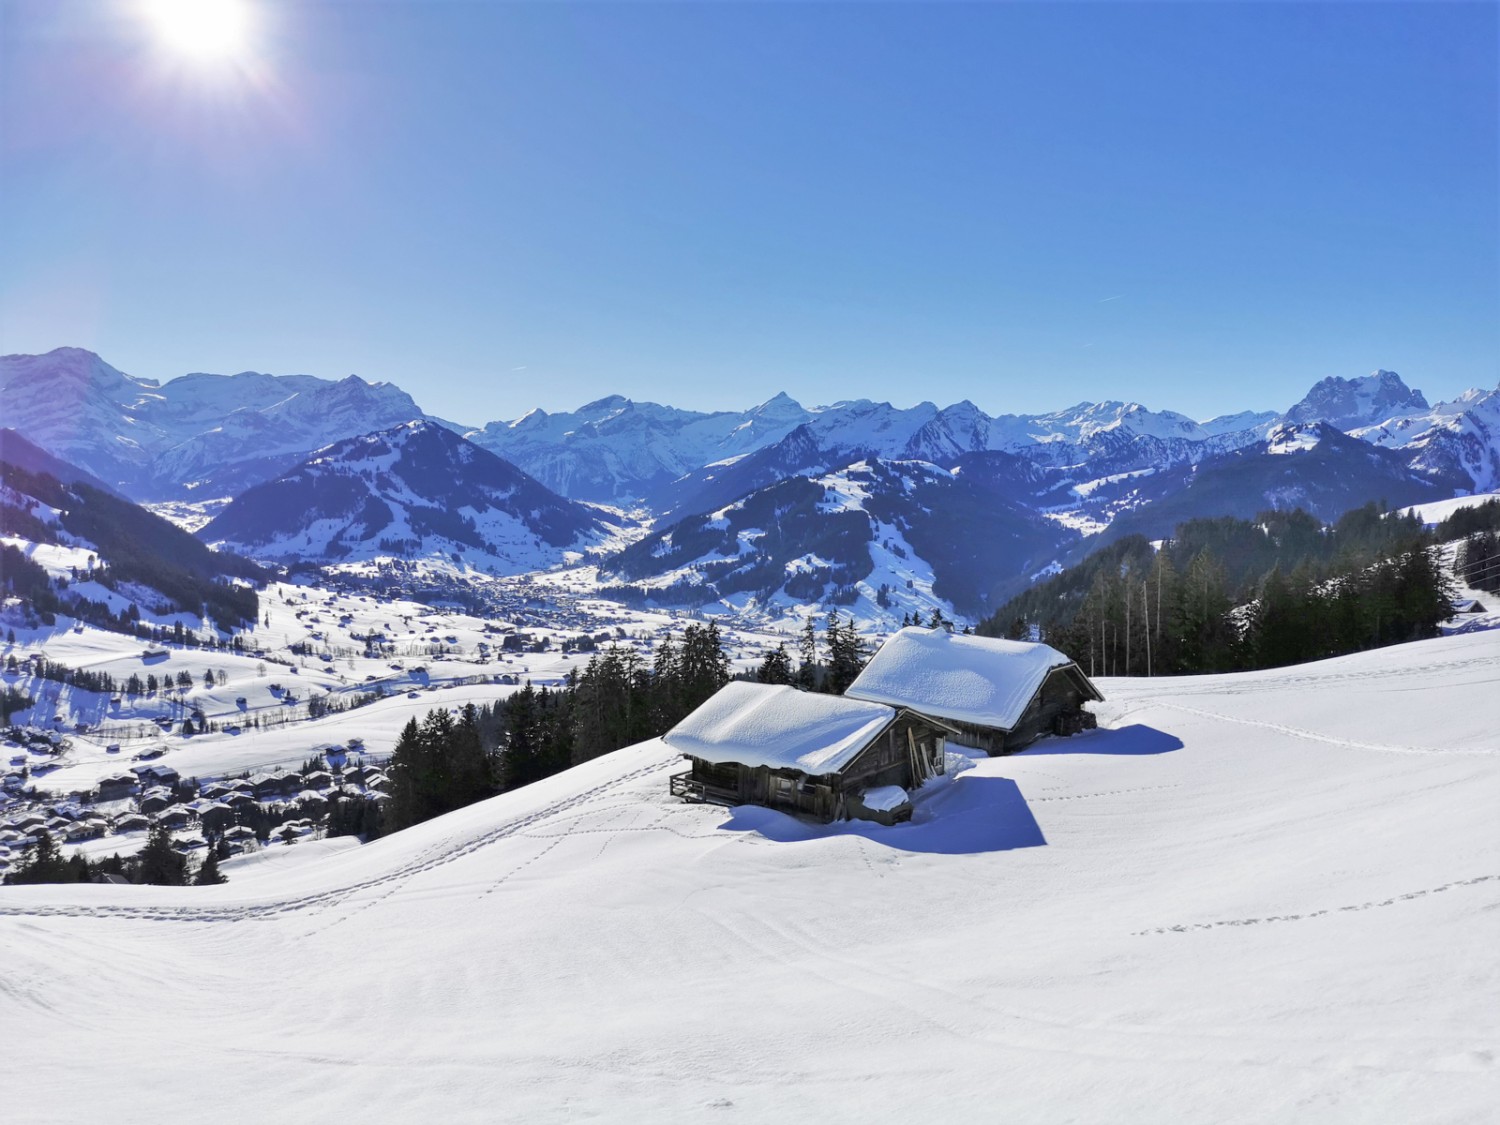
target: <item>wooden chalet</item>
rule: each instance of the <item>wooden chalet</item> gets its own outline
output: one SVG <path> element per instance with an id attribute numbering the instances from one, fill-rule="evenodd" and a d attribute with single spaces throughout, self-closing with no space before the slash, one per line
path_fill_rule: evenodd
<path id="1" fill-rule="evenodd" d="M 910 627 L 898 631 L 880 649 L 846 692 L 846 697 L 904 708 L 956 728 L 955 741 L 997 755 L 1017 752 L 1046 734 L 1069 735 L 1096 726 L 1095 717 L 1082 706 L 1086 701 L 1102 701 L 1104 696 L 1068 656 L 1044 644 L 949 633 L 945 630 Z"/>
<path id="2" fill-rule="evenodd" d="M 136 776 L 131 773 L 118 773 L 101 778 L 98 783 L 96 801 L 107 802 L 124 799 L 134 794 L 139 784 Z"/>
<path id="3" fill-rule="evenodd" d="M 825 822 L 849 818 L 871 819 L 887 824 L 911 818 L 910 793 L 929 778 L 944 773 L 945 740 L 953 731 L 944 723 L 895 706 L 799 691 L 790 687 L 736 681 L 729 684 L 663 736 L 664 743 L 686 756 L 691 768 L 671 778 L 670 792 L 687 800 L 727 805 L 750 804 L 761 805 Z"/>

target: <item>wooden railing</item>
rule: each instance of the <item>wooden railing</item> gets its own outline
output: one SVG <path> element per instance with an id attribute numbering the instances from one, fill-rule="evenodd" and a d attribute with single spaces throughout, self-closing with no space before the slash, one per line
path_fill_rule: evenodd
<path id="1" fill-rule="evenodd" d="M 669 788 L 671 795 L 679 797 L 691 802 L 733 805 L 741 803 L 739 795 L 734 789 L 711 785 L 694 778 L 691 770 L 670 777 Z"/>
<path id="2" fill-rule="evenodd" d="M 705 796 L 705 788 L 701 782 L 694 780 L 691 770 L 678 774 L 672 775 L 669 782 L 670 794 L 691 801 L 703 801 Z"/>

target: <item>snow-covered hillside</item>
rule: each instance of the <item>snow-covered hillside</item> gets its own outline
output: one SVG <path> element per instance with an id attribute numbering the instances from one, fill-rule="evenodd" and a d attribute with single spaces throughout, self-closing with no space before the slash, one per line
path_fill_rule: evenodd
<path id="1" fill-rule="evenodd" d="M 1443 471 L 1465 473 L 1470 477 L 1476 490 L 1500 489 L 1500 388 L 1490 391 L 1470 390 L 1452 402 L 1441 403 L 1425 412 L 1404 415 L 1353 431 L 1354 435 L 1374 444 L 1411 451 L 1413 467 L 1425 472 Z"/>
<path id="2" fill-rule="evenodd" d="M 522 471 L 435 423 L 419 421 L 329 446 L 290 473 L 246 491 L 202 529 L 203 539 L 253 556 L 289 562 L 303 560 L 330 562 L 386 557 L 464 559 L 476 569 L 509 574 L 544 568 L 564 560 L 565 552 L 599 545 L 609 535 L 599 511 L 557 496 Z"/>
<path id="3" fill-rule="evenodd" d="M 923 794 L 912 825 L 812 827 L 771 812 L 679 804 L 666 791 L 679 759 L 652 741 L 357 849 L 308 849 L 266 876 L 213 888 L 21 887 L 0 889 L 0 941 L 6 950 L 0 1024 L 25 1030 L 8 1038 L 6 1116 L 39 1123 L 108 1115 L 123 1122 L 198 1118 L 214 1106 L 325 1118 L 359 1105 L 365 1119 L 855 1121 L 918 1115 L 938 1121 L 1487 1121 L 1493 1116 L 1500 1017 L 1500 836 L 1493 827 L 1500 786 L 1500 634 L 1446 638 L 1273 672 L 1181 680 L 1102 681 L 1101 730 L 972 767 Z"/>
<path id="4" fill-rule="evenodd" d="M 927 462 L 868 460 L 822 475 L 781 480 L 710 513 L 687 517 L 638 541 L 600 565 L 601 579 L 618 581 L 617 593 L 666 605 L 685 604 L 777 613 L 817 604 L 846 607 L 859 621 L 891 629 L 909 612 L 925 616 L 938 607 L 948 615 L 978 616 L 996 604 L 991 594 L 1043 567 L 1077 535 L 1012 500 L 1006 488 L 978 473 L 952 473 Z"/>

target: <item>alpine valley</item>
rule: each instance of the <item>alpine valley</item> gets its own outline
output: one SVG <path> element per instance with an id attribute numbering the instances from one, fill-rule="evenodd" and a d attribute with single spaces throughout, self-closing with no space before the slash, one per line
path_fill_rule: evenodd
<path id="1" fill-rule="evenodd" d="M 957 619 L 978 619 L 1032 582 L 1131 532 L 1162 539 L 1182 520 L 1301 507 L 1324 521 L 1370 501 L 1403 506 L 1500 489 L 1500 389 L 1474 390 L 1435 406 L 1393 372 L 1323 380 L 1283 411 L 1243 412 L 1202 420 L 1125 401 L 1081 403 L 1043 415 L 990 414 L 972 402 L 904 407 L 861 399 L 808 407 L 784 393 L 742 411 L 700 412 L 609 396 L 563 414 L 534 410 L 515 420 L 459 423 L 426 415 L 412 395 L 392 384 L 256 373 L 190 374 L 164 382 L 127 375 L 88 350 L 60 348 L 46 354 L 0 357 L 0 393 L 11 450 L 25 450 L 30 470 L 83 482 L 90 495 L 135 501 L 194 533 L 205 543 L 272 567 L 329 568 L 366 577 L 404 575 L 461 587 L 517 577 L 644 606 L 704 610 L 764 621 L 839 605 L 875 628 L 936 608 Z"/>

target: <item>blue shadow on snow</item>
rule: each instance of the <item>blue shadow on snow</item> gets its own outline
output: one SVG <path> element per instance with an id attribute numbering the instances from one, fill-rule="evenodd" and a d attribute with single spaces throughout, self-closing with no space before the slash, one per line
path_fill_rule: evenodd
<path id="1" fill-rule="evenodd" d="M 1120 728 L 1094 730 L 1063 738 L 1044 738 L 1021 752 L 1021 756 L 1030 757 L 1046 755 L 1089 754 L 1112 755 L 1155 755 L 1180 750 L 1184 744 L 1175 736 L 1144 724 L 1131 724 Z"/>
<path id="2" fill-rule="evenodd" d="M 733 807 L 730 818 L 719 826 L 721 831 L 756 833 L 773 842 L 790 843 L 840 836 L 856 836 L 874 843 L 909 852 L 940 854 L 977 854 L 1040 846 L 1048 843 L 1015 782 L 1011 779 L 965 773 L 942 783 L 940 791 L 919 799 L 912 822 L 890 826 L 857 819 L 827 824 L 810 823 L 770 808 L 748 805 Z"/>

